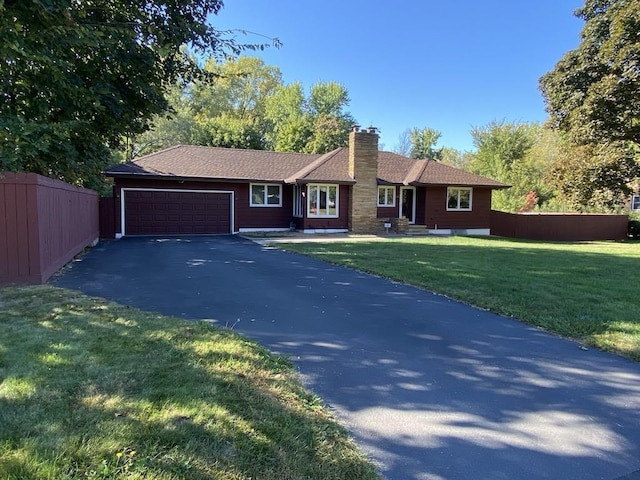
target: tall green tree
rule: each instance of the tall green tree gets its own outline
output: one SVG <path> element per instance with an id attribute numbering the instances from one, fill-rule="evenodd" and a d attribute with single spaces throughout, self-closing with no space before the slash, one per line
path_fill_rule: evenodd
<path id="1" fill-rule="evenodd" d="M 537 124 L 531 123 L 508 122 L 504 121 L 492 121 L 484 126 L 472 128 L 471 134 L 477 150 L 469 165 L 469 171 L 495 179 L 512 186 L 508 189 L 496 191 L 492 196 L 492 207 L 499 210 L 512 211 L 519 211 L 526 207 L 531 209 L 529 193 L 534 192 L 539 204 L 550 201 L 555 196 L 546 179 L 547 173 L 557 158 L 550 148 L 543 148 L 544 144 L 551 145 L 550 133 Z"/>
<path id="2" fill-rule="evenodd" d="M 163 149 L 178 144 L 188 145 L 201 143 L 205 136 L 192 111 L 190 97 L 186 92 L 187 88 L 180 82 L 166 88 L 165 97 L 168 103 L 167 112 L 154 116 L 150 121 L 150 128 L 141 134 L 124 137 L 125 144 L 120 161 L 128 161 L 135 157 Z"/>
<path id="3" fill-rule="evenodd" d="M 300 82 L 280 87 L 267 101 L 266 118 L 272 128 L 266 135 L 269 141 L 269 147 L 277 151 L 295 151 L 309 153 L 324 153 L 348 144 L 348 134 L 355 121 L 353 117 L 346 109 L 350 101 L 347 89 L 342 84 L 335 82 L 318 82 L 311 87 L 308 97 L 305 97 L 304 90 Z"/>
<path id="4" fill-rule="evenodd" d="M 630 190 L 629 183 L 640 176 L 637 157 L 637 149 L 633 148 L 629 142 L 611 142 L 613 143 L 597 144 L 593 143 L 582 145 L 571 144 L 565 145 L 561 151 L 557 162 L 553 164 L 547 178 L 550 186 L 555 187 L 558 193 L 558 200 L 570 209 L 583 212 L 592 212 L 596 211 L 615 212 L 622 210 L 629 198 Z"/>
<path id="5" fill-rule="evenodd" d="M 238 119 L 243 119 L 257 122 L 264 117 L 267 98 L 272 95 L 282 84 L 282 75 L 278 67 L 266 65 L 262 59 L 256 57 L 242 56 L 238 58 L 231 58 L 221 63 L 211 58 L 206 61 L 204 69 L 217 78 L 214 83 L 199 81 L 190 85 L 187 93 L 190 98 L 194 114 L 210 118 L 223 114 Z"/>
<path id="6" fill-rule="evenodd" d="M 307 153 L 325 153 L 334 149 L 348 144 L 348 135 L 351 128 L 356 122 L 352 115 L 345 109 L 349 105 L 350 99 L 346 87 L 338 82 L 321 82 L 312 85 L 307 103 L 308 107 L 307 116 L 311 125 L 311 136 L 308 140 L 303 150 Z"/>
<path id="7" fill-rule="evenodd" d="M 399 135 L 398 142 L 394 145 L 393 150 L 397 154 L 416 159 L 423 159 L 442 160 L 443 148 L 437 149 L 435 147 L 441 136 L 441 132 L 428 127 L 420 128 L 414 127 L 405 130 Z"/>
<path id="8" fill-rule="evenodd" d="M 464 151 L 449 147 L 441 147 L 441 157 L 440 161 L 444 164 L 446 164 L 460 169 L 467 170 L 470 164 L 474 157 L 474 155 L 472 152 Z"/>
<path id="9" fill-rule="evenodd" d="M 264 149 L 267 141 L 266 134 L 269 127 L 266 122 L 265 117 L 268 99 L 282 86 L 282 76 L 280 70 L 276 67 L 265 65 L 264 61 L 255 57 L 242 56 L 220 62 L 209 58 L 205 63 L 204 70 L 216 80 L 212 82 L 202 79 L 195 79 L 186 85 L 175 85 L 168 92 L 169 113 L 155 116 L 150 130 L 135 137 L 133 156 L 140 155 L 178 144 L 188 144 L 240 148 Z"/>
<path id="10" fill-rule="evenodd" d="M 613 205 L 623 203 L 629 193 L 628 183 L 640 175 L 637 156 L 640 149 L 640 23 L 640 3 L 635 0 L 586 0 L 584 7 L 576 11 L 576 15 L 585 21 L 578 48 L 567 53 L 552 70 L 541 78 L 540 85 L 552 126 L 565 133 L 568 141 L 568 148 L 563 163 L 566 167 L 562 176 L 568 187 L 562 191 L 571 192 L 575 185 L 588 185 L 593 178 L 594 170 L 609 171 L 597 182 L 598 188 L 588 189 L 593 195 L 569 195 L 573 200 L 583 202 L 580 207 Z M 636 162 L 629 161 L 629 156 L 634 157 Z M 612 199 L 603 203 L 602 198 Z M 606 159 L 601 153 L 606 152 Z"/>
<path id="11" fill-rule="evenodd" d="M 493 121 L 484 126 L 472 127 L 471 133 L 477 152 L 475 158 L 471 163 L 471 170 L 476 173 L 498 179 L 506 179 L 516 163 L 523 159 L 534 143 L 530 130 L 531 126 L 523 123 L 511 123 L 503 121 Z"/>
<path id="12" fill-rule="evenodd" d="M 213 84 L 197 79 L 185 86 L 177 85 L 171 89 L 169 97 L 170 116 L 155 116 L 153 129 L 135 138 L 133 155 L 144 154 L 179 143 L 238 148 L 265 149 L 312 153 L 323 153 L 348 144 L 348 133 L 355 121 L 346 108 L 349 102 L 348 92 L 344 86 L 336 82 L 318 82 L 312 86 L 307 97 L 300 82 L 284 86 L 279 68 L 265 65 L 261 58 L 241 57 L 223 62 L 210 60 L 206 62 L 205 70 L 217 79 Z"/>
<path id="13" fill-rule="evenodd" d="M 442 159 L 442 149 L 436 149 L 435 146 L 440 138 L 442 133 L 432 128 L 426 127 L 421 129 L 417 128 L 410 129 L 411 146 L 410 157 L 414 158 L 438 160 Z"/>
<path id="14" fill-rule="evenodd" d="M 59 0 L 0 0 L 0 170 L 26 170 L 93 187 L 99 186 L 102 170 L 109 161 L 108 148 L 120 146 L 122 139 L 146 131 L 150 118 L 166 110 L 165 86 L 200 76 L 204 72 L 192 58 L 238 52 L 242 48 L 208 23 L 209 15 L 217 13 L 222 6 L 222 0 L 195 0 L 188 2 L 169 0 L 113 0 L 106 2 Z M 185 54 L 184 45 L 189 45 L 196 57 Z"/>
<path id="15" fill-rule="evenodd" d="M 265 117 L 269 126 L 266 133 L 267 142 L 270 149 L 277 151 L 302 152 L 311 135 L 311 126 L 307 117 L 305 104 L 306 100 L 302 83 L 296 82 L 291 84 L 281 86 L 266 101 L 266 110 Z"/>

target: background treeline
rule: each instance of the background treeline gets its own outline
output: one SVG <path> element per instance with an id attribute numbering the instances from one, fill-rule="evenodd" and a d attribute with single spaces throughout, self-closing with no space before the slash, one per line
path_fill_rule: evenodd
<path id="1" fill-rule="evenodd" d="M 208 19 L 222 8 L 222 0 L 194 0 L 167 7 L 161 0 L 115 0 L 105 3 L 58 0 L 20 2 L 0 0 L 0 171 L 29 171 L 102 191 L 109 191 L 102 172 L 111 164 L 177 144 L 189 144 L 316 153 L 323 153 L 347 144 L 348 131 L 355 120 L 348 110 L 349 94 L 345 87 L 336 81 L 321 81 L 307 88 L 299 83 L 285 84 L 278 68 L 241 54 L 280 44 L 271 38 L 269 44 L 237 44 L 233 32 L 217 30 Z M 471 129 L 475 151 L 463 152 L 437 144 L 441 134 L 434 128 L 409 128 L 393 150 L 415 158 L 429 158 L 497 179 L 513 187 L 495 193 L 493 208 L 510 211 L 552 210 L 617 212 L 627 208 L 631 192 L 640 190 L 640 2 L 628 0 L 587 0 L 575 15 L 584 21 L 580 45 L 560 59 L 553 70 L 541 77 L 539 86 L 550 116 L 545 125 L 497 120 Z"/>
<path id="2" fill-rule="evenodd" d="M 196 80 L 186 85 L 176 84 L 168 90 L 169 111 L 166 115 L 156 116 L 152 121 L 153 129 L 128 140 L 127 157 L 136 156 L 178 144 L 184 144 L 311 153 L 323 153 L 347 144 L 348 132 L 356 120 L 345 110 L 349 103 L 348 92 L 342 84 L 332 81 L 315 83 L 307 93 L 300 83 L 284 84 L 278 67 L 265 65 L 260 58 L 244 56 L 221 63 L 211 59 L 205 63 L 204 69 L 214 81 Z"/>
<path id="3" fill-rule="evenodd" d="M 214 80 L 201 79 L 185 84 L 175 84 L 168 91 L 169 112 L 153 117 L 151 129 L 141 134 L 127 138 L 125 151 L 120 154 L 120 160 L 126 160 L 178 144 L 184 144 L 311 153 L 323 153 L 347 144 L 348 132 L 356 120 L 348 110 L 349 94 L 345 86 L 333 81 L 317 82 L 307 92 L 301 83 L 284 84 L 278 67 L 266 65 L 260 58 L 242 56 L 222 62 L 208 59 L 204 67 Z M 558 211 L 574 210 L 581 207 L 567 196 L 560 195 L 564 157 L 560 132 L 535 123 L 521 123 L 502 120 L 472 128 L 471 132 L 476 150 L 463 152 L 450 147 L 437 147 L 441 133 L 431 127 L 406 129 L 393 147 L 394 152 L 413 158 L 428 158 L 502 181 L 513 188 L 494 192 L 494 208 L 507 211 L 528 211 L 535 210 Z"/>

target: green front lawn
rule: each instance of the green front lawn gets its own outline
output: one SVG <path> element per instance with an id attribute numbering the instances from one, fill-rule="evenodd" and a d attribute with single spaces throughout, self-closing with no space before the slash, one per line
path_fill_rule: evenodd
<path id="1" fill-rule="evenodd" d="M 9 480 L 46 479 L 376 479 L 376 471 L 323 406 L 320 400 L 302 387 L 289 361 L 235 334 L 201 322 L 190 322 L 148 313 L 50 286 L 0 289 L 0 478 Z"/>
<path id="2" fill-rule="evenodd" d="M 279 245 L 286 249 L 421 287 L 495 312 L 514 317 L 584 343 L 640 360 L 640 291 L 637 284 L 640 271 L 640 242 L 547 243 L 496 238 L 449 237 L 445 238 L 421 237 L 389 239 L 377 241 L 348 241 L 336 243 L 302 243 Z"/>

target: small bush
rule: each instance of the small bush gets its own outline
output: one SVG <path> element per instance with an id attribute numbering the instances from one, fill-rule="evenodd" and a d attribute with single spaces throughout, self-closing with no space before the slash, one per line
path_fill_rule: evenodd
<path id="1" fill-rule="evenodd" d="M 628 236 L 633 239 L 640 239 L 640 221 L 638 220 L 630 220 L 628 226 Z"/>

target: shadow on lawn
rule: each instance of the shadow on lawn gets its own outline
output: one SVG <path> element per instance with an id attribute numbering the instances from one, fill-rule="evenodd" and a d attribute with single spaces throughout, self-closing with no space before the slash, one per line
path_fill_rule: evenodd
<path id="1" fill-rule="evenodd" d="M 47 469 L 54 478 L 109 478 L 131 471 L 155 478 L 172 474 L 191 479 L 216 477 L 268 479 L 290 476 L 304 478 L 373 478 L 371 466 L 347 448 L 344 431 L 314 406 L 317 400 L 292 383 L 287 361 L 203 323 L 185 323 L 110 305 L 98 299 L 77 298 L 65 301 L 65 292 L 48 289 L 33 289 L 38 302 L 57 302 L 62 296 L 64 308 L 39 309 L 37 318 L 25 313 L 29 305 L 17 306 L 8 298 L 9 307 L 0 313 L 0 350 L 3 354 L 0 383 L 5 387 L 0 399 L 0 449 L 5 449 L 0 468 L 9 478 L 40 478 Z"/>

